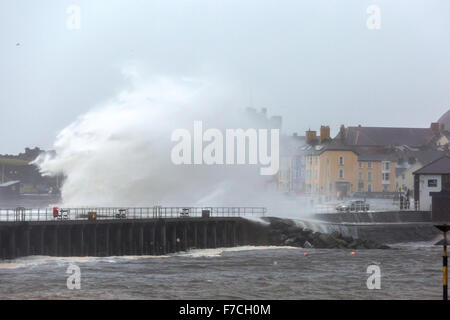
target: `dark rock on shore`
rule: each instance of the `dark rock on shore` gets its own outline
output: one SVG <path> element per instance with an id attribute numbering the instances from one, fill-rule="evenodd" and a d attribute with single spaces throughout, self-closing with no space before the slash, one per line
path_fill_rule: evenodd
<path id="1" fill-rule="evenodd" d="M 306 248 L 322 248 L 357 249 L 388 249 L 388 246 L 369 240 L 356 239 L 351 237 L 345 236 L 338 232 L 334 232 L 330 234 L 316 232 L 297 226 L 293 220 L 270 217 L 267 217 L 263 219 L 270 223 L 269 228 L 269 241 L 270 245 L 275 245 L 279 246 L 283 245 Z"/>

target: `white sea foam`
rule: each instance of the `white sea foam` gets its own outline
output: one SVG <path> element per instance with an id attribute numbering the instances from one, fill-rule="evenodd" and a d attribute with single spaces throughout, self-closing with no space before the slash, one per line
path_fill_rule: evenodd
<path id="1" fill-rule="evenodd" d="M 256 127 L 255 118 L 247 117 L 242 106 L 230 100 L 230 89 L 222 83 L 203 79 L 174 79 L 166 77 L 156 77 L 146 80 L 134 69 L 126 69 L 125 73 L 131 84 L 129 89 L 122 92 L 115 98 L 94 108 L 86 114 L 82 115 L 59 133 L 54 144 L 57 156 L 40 156 L 35 162 L 43 174 L 52 175 L 63 173 L 66 177 L 62 190 L 63 206 L 156 206 L 268 206 L 270 215 L 282 216 L 286 208 L 292 216 L 300 214 L 298 207 L 289 201 L 288 209 L 281 205 L 286 199 L 269 188 L 271 177 L 260 176 L 259 165 L 174 165 L 170 159 L 171 149 L 176 144 L 170 140 L 173 129 L 184 128 L 191 130 L 195 120 L 202 120 L 206 128 L 231 129 Z"/>
<path id="2" fill-rule="evenodd" d="M 179 256 L 185 256 L 197 258 L 198 257 L 218 257 L 227 252 L 255 251 L 256 250 L 268 250 L 291 249 L 297 249 L 299 248 L 288 246 L 240 246 L 238 247 L 225 248 L 205 249 L 193 249 L 186 252 L 176 254 Z"/>

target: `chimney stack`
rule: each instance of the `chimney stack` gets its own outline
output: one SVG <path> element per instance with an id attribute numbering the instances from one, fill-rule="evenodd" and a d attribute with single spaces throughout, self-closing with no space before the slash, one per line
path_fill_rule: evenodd
<path id="1" fill-rule="evenodd" d="M 317 140 L 316 131 L 308 130 L 307 129 L 305 136 L 305 142 L 308 144 L 312 144 L 316 142 Z"/>
<path id="2" fill-rule="evenodd" d="M 433 122 L 432 124 L 431 122 L 430 128 L 433 134 L 438 134 L 440 130 L 440 126 L 438 122 Z"/>
<path id="3" fill-rule="evenodd" d="M 345 142 L 345 126 L 342 124 L 340 128 L 339 134 L 339 138 L 340 138 L 342 142 Z"/>
<path id="4" fill-rule="evenodd" d="M 320 143 L 323 143 L 325 141 L 331 140 L 330 135 L 330 127 L 328 126 L 324 126 L 322 125 L 320 129 Z"/>

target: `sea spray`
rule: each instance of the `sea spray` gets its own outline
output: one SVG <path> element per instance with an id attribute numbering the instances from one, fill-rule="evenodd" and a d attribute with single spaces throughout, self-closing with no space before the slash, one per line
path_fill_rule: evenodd
<path id="1" fill-rule="evenodd" d="M 207 126 L 221 129 L 234 128 L 249 128 L 254 124 L 253 120 L 246 116 L 241 107 L 233 105 L 227 97 L 229 93 L 225 85 L 197 79 L 173 79 L 166 77 L 154 77 L 146 81 L 135 70 L 125 73 L 131 83 L 130 88 L 118 94 L 116 98 L 94 108 L 89 112 L 81 116 L 59 133 L 54 144 L 56 156 L 44 155 L 35 161 L 44 175 L 62 174 L 66 177 L 62 189 L 62 206 L 149 206 L 160 205 L 183 206 L 265 206 L 282 208 L 276 204 L 284 201 L 273 189 L 276 185 L 276 175 L 268 177 L 259 175 L 259 166 L 245 165 L 201 165 L 177 166 L 172 163 L 170 156 L 172 147 L 171 132 L 176 129 L 192 126 L 195 120 L 202 120 Z M 281 210 L 273 210 L 273 214 L 282 215 Z"/>

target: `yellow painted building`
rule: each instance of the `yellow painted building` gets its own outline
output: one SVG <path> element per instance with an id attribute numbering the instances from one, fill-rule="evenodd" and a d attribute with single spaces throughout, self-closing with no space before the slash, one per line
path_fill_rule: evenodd
<path id="1" fill-rule="evenodd" d="M 315 148 L 314 152 L 306 156 L 306 177 L 305 181 L 306 191 L 310 193 L 315 194 L 334 196 L 348 196 L 358 191 L 363 192 L 380 192 L 387 191 L 391 192 L 395 191 L 395 162 L 388 159 L 387 155 L 360 155 L 352 149 L 344 147 L 340 149 L 335 147 L 320 146 Z"/>

